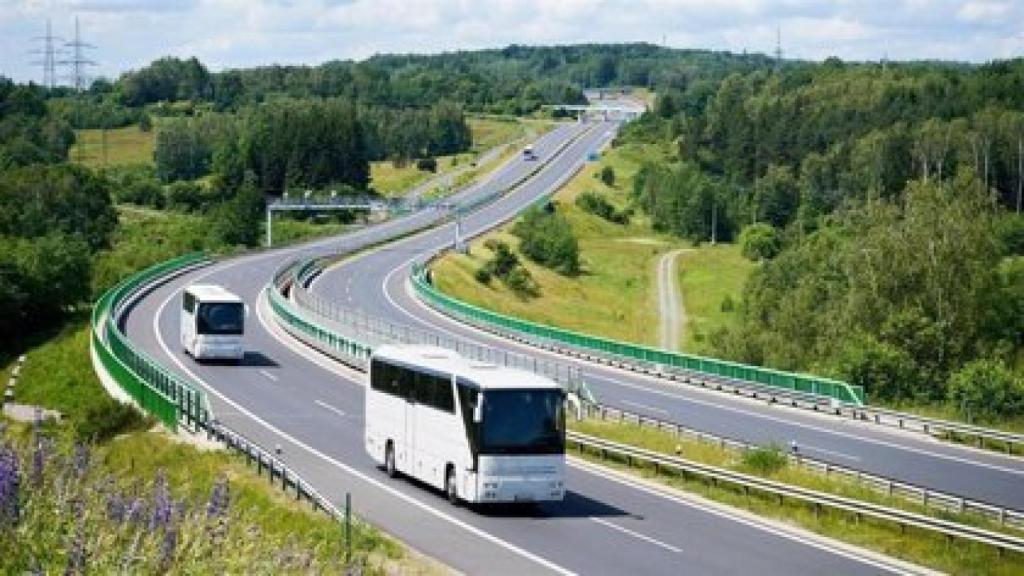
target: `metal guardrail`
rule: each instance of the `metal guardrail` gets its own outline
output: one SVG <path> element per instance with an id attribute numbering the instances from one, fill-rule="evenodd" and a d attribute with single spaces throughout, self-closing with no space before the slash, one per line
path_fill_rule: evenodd
<path id="1" fill-rule="evenodd" d="M 142 408 L 156 417 L 174 432 L 181 422 L 193 429 L 202 428 L 209 416 L 209 406 L 205 395 L 178 375 L 166 369 L 130 343 L 121 330 L 122 315 L 135 296 L 152 283 L 174 273 L 209 261 L 204 255 L 198 253 L 187 255 L 158 264 L 130 276 L 106 292 L 94 305 L 90 338 L 99 360 L 104 368 L 125 392 Z"/>
<path id="2" fill-rule="evenodd" d="M 640 462 L 654 465 L 658 471 L 674 470 L 682 474 L 706 479 L 716 484 L 725 484 L 735 486 L 748 493 L 752 490 L 778 498 L 781 502 L 787 498 L 820 508 L 827 508 L 850 513 L 859 518 L 865 516 L 905 527 L 909 526 L 963 540 L 991 546 L 1001 551 L 1024 553 L 1024 538 L 916 513 L 785 484 L 729 470 L 685 460 L 587 435 L 570 431 L 567 438 L 568 443 L 577 447 L 580 453 L 593 452 L 605 459 L 612 455 L 624 460 L 628 467 Z"/>
<path id="3" fill-rule="evenodd" d="M 773 403 L 784 403 L 793 406 L 898 428 L 956 440 L 974 439 L 978 447 L 1002 450 L 1009 454 L 1024 446 L 1024 434 L 1010 432 L 875 407 L 835 401 L 831 398 L 799 390 L 780 388 L 773 385 L 664 364 L 615 354 L 580 346 L 555 337 L 549 337 L 517 329 L 518 325 L 532 323 L 504 316 L 460 301 L 437 290 L 427 280 L 428 269 L 422 267 L 413 272 L 412 283 L 415 291 L 425 302 L 444 314 L 481 329 L 519 342 L 571 356 L 665 379 L 745 396 Z M 552 332 L 571 332 L 538 325 L 534 325 Z"/>
<path id="4" fill-rule="evenodd" d="M 784 452 L 790 463 L 827 476 L 837 475 L 890 496 L 901 497 L 913 502 L 948 512 L 977 514 L 1005 526 L 1024 529 L 1024 512 L 981 501 L 964 498 L 910 483 L 816 459 L 803 453 Z M 598 417 L 604 421 L 615 421 L 623 423 L 634 423 L 638 426 L 651 428 L 727 448 L 743 451 L 764 447 L 742 440 L 713 434 L 690 428 L 675 422 L 590 402 L 583 405 L 587 417 Z"/>
<path id="5" fill-rule="evenodd" d="M 311 292 L 303 287 L 304 282 L 318 273 L 317 262 L 294 262 L 278 271 L 267 289 L 272 310 L 287 331 L 307 344 L 334 358 L 363 371 L 373 348 L 383 344 L 427 344 L 450 349 L 465 357 L 479 361 L 534 372 L 560 383 L 569 391 L 586 400 L 593 400 L 593 395 L 586 386 L 581 371 L 576 367 L 558 362 L 546 361 L 479 345 L 462 339 L 443 336 L 411 326 L 386 321 L 338 304 Z"/>
<path id="6" fill-rule="evenodd" d="M 820 403 L 832 400 L 860 405 L 864 402 L 863 389 L 843 382 L 804 374 L 790 373 L 732 362 L 673 352 L 618 341 L 536 323 L 504 315 L 462 302 L 437 290 L 430 284 L 426 267 L 419 266 L 413 271 L 412 281 L 417 293 L 430 304 L 449 315 L 490 330 L 516 334 L 533 343 L 538 343 L 543 346 L 575 351 L 579 354 L 622 364 L 641 365 L 649 370 L 662 373 L 697 374 L 717 376 L 762 387 L 795 393 L 815 399 Z"/>

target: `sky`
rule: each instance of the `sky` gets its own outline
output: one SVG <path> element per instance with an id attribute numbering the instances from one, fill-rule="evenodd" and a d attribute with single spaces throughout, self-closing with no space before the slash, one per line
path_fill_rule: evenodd
<path id="1" fill-rule="evenodd" d="M 271 64 L 315 64 L 334 59 L 362 59 L 377 53 L 425 53 L 506 46 L 513 43 L 534 45 L 642 41 L 675 47 L 774 53 L 778 33 L 785 57 L 819 60 L 833 55 L 848 60 L 882 60 L 941 59 L 977 62 L 1024 56 L 1024 0 L 420 0 L 0 0 L 0 74 L 19 81 L 42 80 L 42 66 L 31 64 L 44 43 L 32 39 L 44 35 L 47 19 L 51 19 L 54 35 L 73 39 L 76 17 L 80 20 L 82 39 L 96 46 L 85 53 L 97 65 L 89 68 L 90 75 L 114 78 L 127 70 L 136 69 L 161 56 L 197 57 L 212 70 Z"/>

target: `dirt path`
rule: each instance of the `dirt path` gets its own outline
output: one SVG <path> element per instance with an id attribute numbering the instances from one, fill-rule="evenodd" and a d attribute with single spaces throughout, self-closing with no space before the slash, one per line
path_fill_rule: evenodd
<path id="1" fill-rule="evenodd" d="M 685 328 L 687 320 L 681 296 L 678 291 L 676 279 L 676 261 L 679 254 L 688 251 L 688 249 L 677 249 L 664 254 L 659 258 L 657 266 L 657 284 L 660 325 L 659 336 L 659 344 L 661 348 L 668 350 L 678 350 L 680 339 L 680 335 Z"/>

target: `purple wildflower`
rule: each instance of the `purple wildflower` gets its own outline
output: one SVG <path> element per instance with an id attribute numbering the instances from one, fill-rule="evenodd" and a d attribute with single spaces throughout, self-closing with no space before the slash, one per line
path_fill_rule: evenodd
<path id="1" fill-rule="evenodd" d="M 121 493 L 115 490 L 108 495 L 106 503 L 107 513 L 108 519 L 118 525 L 123 524 L 127 515 L 128 507 Z"/>
<path id="2" fill-rule="evenodd" d="M 158 471 L 153 494 L 153 505 L 149 528 L 153 530 L 159 527 L 166 527 L 172 519 L 173 513 L 173 504 L 170 496 L 164 471 Z"/>
<path id="3" fill-rule="evenodd" d="M 173 523 L 167 526 L 165 530 L 161 547 L 161 558 L 160 563 L 165 569 L 173 563 L 177 544 L 177 529 Z"/>
<path id="4" fill-rule="evenodd" d="M 65 572 L 65 576 L 84 573 L 86 564 L 86 555 L 84 539 L 84 524 L 83 517 L 84 505 L 81 500 L 75 499 L 72 504 L 72 508 L 78 521 L 74 536 L 69 547 Z"/>
<path id="5" fill-rule="evenodd" d="M 88 473 L 90 456 L 89 449 L 86 445 L 80 443 L 76 443 L 74 447 L 73 462 L 73 466 L 76 476 L 81 477 Z"/>
<path id="6" fill-rule="evenodd" d="M 21 484 L 17 454 L 9 445 L 0 446 L 0 527 L 16 525 L 20 516 L 19 489 Z"/>
<path id="7" fill-rule="evenodd" d="M 134 498 L 127 508 L 126 515 L 128 521 L 133 524 L 141 524 L 145 515 L 145 502 L 140 498 Z"/>
<path id="8" fill-rule="evenodd" d="M 225 476 L 221 476 L 215 483 L 212 491 L 210 500 L 207 507 L 207 518 L 225 515 L 230 503 L 230 493 L 228 481 Z"/>

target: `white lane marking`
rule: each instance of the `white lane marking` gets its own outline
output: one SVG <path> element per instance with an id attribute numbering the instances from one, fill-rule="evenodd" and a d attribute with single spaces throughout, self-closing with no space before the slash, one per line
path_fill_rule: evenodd
<path id="1" fill-rule="evenodd" d="M 347 416 L 345 412 L 327 403 L 320 400 L 315 400 L 314 403 L 319 406 L 336 414 L 339 416 L 343 417 Z"/>
<path id="2" fill-rule="evenodd" d="M 654 496 L 756 529 L 763 531 L 776 536 L 875 567 L 888 572 L 901 573 L 911 573 L 906 569 L 907 564 L 899 561 L 894 565 L 886 564 L 869 556 L 861 555 L 843 547 L 854 548 L 853 546 L 816 535 L 808 536 L 799 532 L 790 532 L 752 516 L 732 514 L 727 506 L 698 501 L 696 496 L 685 498 L 670 492 L 666 489 L 656 488 L 646 483 L 642 483 L 624 473 L 605 469 L 574 457 L 567 459 L 567 465 L 579 470 Z"/>
<path id="3" fill-rule="evenodd" d="M 985 462 L 896 443 L 868 436 L 864 436 L 820 427 L 815 425 L 769 415 L 740 408 L 683 395 L 607 377 L 602 378 L 611 384 L 713 408 L 815 431 L 839 437 L 955 462 L 1024 477 L 1024 471 Z M 424 321 L 399 305 L 391 296 L 387 288 L 391 276 L 419 257 L 413 257 L 389 273 L 383 283 L 386 298 L 396 309 L 418 322 Z M 520 345 L 505 338 L 483 333 L 484 335 L 503 340 L 513 349 L 530 350 L 522 353 L 530 353 L 567 360 L 560 355 L 527 345 Z M 470 338 L 435 324 L 430 329 L 436 332 L 441 332 L 460 339 L 474 342 L 482 346 L 495 347 L 475 338 Z M 414 296 L 415 304 L 433 316 L 449 322 L 456 322 L 450 318 L 434 310 Z M 670 386 L 672 385 L 652 376 L 629 372 L 629 376 L 647 381 L 656 386 Z M 480 331 L 468 325 L 461 325 L 473 332 Z M 949 449 L 964 449 L 950 444 Z M 609 368 L 602 365 L 596 364 L 597 368 Z M 580 361 L 586 364 L 592 363 Z"/>
<path id="4" fill-rule="evenodd" d="M 600 518 L 591 517 L 590 520 L 597 523 L 636 538 L 668 550 L 675 553 L 682 553 L 681 549 L 635 531 L 622 527 Z"/>
<path id="5" fill-rule="evenodd" d="M 853 552 L 839 548 L 831 541 L 819 542 L 746 517 L 731 515 L 726 509 L 719 509 L 707 504 L 688 500 L 662 490 L 657 490 L 626 478 L 617 477 L 615 472 L 598 469 L 593 465 L 573 458 L 566 461 L 568 465 L 584 473 L 589 473 L 657 497 L 663 498 L 683 506 L 692 508 L 817 549 L 891 572 L 909 572 L 885 564 L 872 558 L 859 556 Z M 356 471 L 294 438 L 259 418 L 200 379 L 187 369 L 166 347 L 161 334 L 157 332 L 160 345 L 172 360 L 213 394 L 235 408 L 241 414 L 249 417 L 274 433 L 292 442 L 316 456 L 367 482 L 444 519 L 448 520 L 478 536 L 522 555 L 560 573 L 568 574 L 572 572 L 462 522 L 411 497 Z M 267 327 L 267 321 L 262 312 L 263 306 L 257 306 L 257 315 L 261 324 Z M 280 341 L 291 337 L 271 330 L 269 335 Z M 297 343 L 304 351 L 309 349 L 305 346 Z M 331 364 L 338 364 L 329 360 L 323 360 Z M 162 305 L 157 317 L 162 315 Z M 287 347 L 294 350 L 289 341 Z"/>
<path id="6" fill-rule="evenodd" d="M 278 381 L 278 377 L 272 374 L 268 371 L 264 369 L 262 369 L 258 370 L 258 372 L 265 377 L 271 380 L 272 381 L 276 382 Z"/>
<path id="7" fill-rule="evenodd" d="M 448 522 L 476 536 L 536 563 L 556 573 L 570 575 L 574 573 L 548 560 L 430 506 L 351 467 L 323 453 L 272 425 L 227 396 L 211 386 L 186 367 L 182 361 L 169 349 L 159 328 L 159 319 L 167 305 L 178 293 L 180 289 L 172 291 L 158 309 L 153 320 L 153 328 L 159 344 L 167 357 L 171 359 L 181 370 L 199 384 L 208 392 L 214 395 L 266 429 L 328 463 L 355 477 L 440 519 Z M 196 280 L 215 273 L 211 270 Z"/>
<path id="8" fill-rule="evenodd" d="M 621 400 L 620 403 L 638 408 L 649 411 L 656 412 L 664 414 L 671 414 L 668 410 L 663 409 L 636 402 L 625 400 Z"/>
<path id="9" fill-rule="evenodd" d="M 860 457 L 837 451 L 835 451 L 811 445 L 799 444 L 800 451 L 807 450 L 832 455 L 837 457 L 855 461 L 861 461 Z"/>

